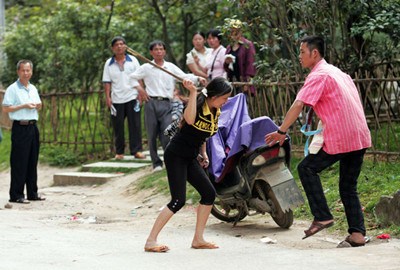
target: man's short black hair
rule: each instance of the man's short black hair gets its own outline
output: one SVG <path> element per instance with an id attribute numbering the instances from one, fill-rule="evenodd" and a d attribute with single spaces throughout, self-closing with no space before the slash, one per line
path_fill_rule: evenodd
<path id="1" fill-rule="evenodd" d="M 325 43 L 323 38 L 319 36 L 311 35 L 312 36 L 307 36 L 301 39 L 301 43 L 306 43 L 309 50 L 312 51 L 313 49 L 317 49 L 321 57 L 323 58 L 325 54 Z"/>
<path id="2" fill-rule="evenodd" d="M 111 46 L 115 46 L 113 45 L 118 41 L 122 41 L 125 45 L 126 43 L 125 39 L 121 36 L 116 36 L 112 39 L 111 44 Z"/>
<path id="3" fill-rule="evenodd" d="M 207 32 L 206 36 L 207 38 L 211 35 L 213 37 L 217 37 L 220 42 L 222 38 L 222 34 L 220 30 L 216 29 L 211 29 L 211 30 Z"/>
<path id="4" fill-rule="evenodd" d="M 165 49 L 166 49 L 166 46 L 164 42 L 160 40 L 155 40 L 151 42 L 150 43 L 148 47 L 149 47 L 149 50 L 153 50 L 153 49 L 156 45 L 160 45 L 161 46 Z"/>

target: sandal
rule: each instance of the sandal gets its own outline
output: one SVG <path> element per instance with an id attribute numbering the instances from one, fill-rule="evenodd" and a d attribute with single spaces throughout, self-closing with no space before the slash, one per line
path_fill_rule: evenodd
<path id="1" fill-rule="evenodd" d="M 338 244 L 337 248 L 341 248 L 356 247 L 365 246 L 365 243 L 360 243 L 354 242 L 354 241 L 350 239 L 350 235 L 349 235 L 345 238 L 346 239 L 342 241 Z"/>
<path id="2" fill-rule="evenodd" d="M 335 221 L 332 221 L 326 224 L 322 224 L 322 223 L 317 221 L 313 221 L 309 228 L 309 229 L 304 231 L 305 235 L 302 239 L 304 240 L 305 239 L 317 233 L 326 228 L 333 226 L 334 222 Z"/>

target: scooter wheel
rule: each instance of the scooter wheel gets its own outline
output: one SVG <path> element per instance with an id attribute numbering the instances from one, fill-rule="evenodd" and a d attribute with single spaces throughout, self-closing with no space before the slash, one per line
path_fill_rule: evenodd
<path id="1" fill-rule="evenodd" d="M 238 209 L 234 208 L 223 207 L 220 200 L 217 197 L 216 199 L 213 206 L 211 210 L 211 214 L 218 219 L 227 222 L 236 222 L 241 220 L 245 218 L 247 215 L 243 210 L 242 214 Z"/>

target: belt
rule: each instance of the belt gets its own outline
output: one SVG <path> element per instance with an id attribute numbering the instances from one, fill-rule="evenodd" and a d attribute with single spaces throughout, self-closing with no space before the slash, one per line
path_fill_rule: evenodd
<path id="1" fill-rule="evenodd" d="M 37 121 L 35 120 L 15 120 L 14 122 L 20 125 L 32 125 L 36 124 Z"/>
<path id="2" fill-rule="evenodd" d="M 170 101 L 170 99 L 165 97 L 155 96 L 150 96 L 150 98 L 154 100 L 165 101 Z"/>

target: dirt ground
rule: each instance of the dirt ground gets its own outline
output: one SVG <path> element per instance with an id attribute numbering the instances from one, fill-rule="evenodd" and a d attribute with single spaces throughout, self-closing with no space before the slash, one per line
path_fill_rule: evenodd
<path id="1" fill-rule="evenodd" d="M 57 172 L 74 171 L 74 168 L 58 168 L 39 165 L 39 193 L 46 198 L 46 201 L 35 202 L 25 205 L 8 203 L 8 193 L 10 177 L 8 171 L 0 172 L 0 216 L 7 221 L 8 225 L 18 229 L 31 224 L 32 228 L 46 231 L 47 226 L 65 231 L 79 229 L 102 232 L 103 231 L 119 233 L 135 228 L 140 228 L 142 235 L 138 236 L 139 246 L 143 245 L 147 234 L 159 211 L 168 202 L 168 197 L 152 193 L 151 191 L 134 192 L 135 180 L 151 172 L 150 168 L 143 169 L 133 174 L 114 179 L 103 185 L 95 186 L 53 186 L 53 174 Z M 300 240 L 310 221 L 295 220 L 293 226 L 288 230 L 280 229 L 269 216 L 257 216 L 247 217 L 235 227 L 211 217 L 207 226 L 207 231 L 212 231 L 214 241 L 218 242 L 218 235 L 224 238 L 237 238 L 259 243 L 261 239 L 267 237 L 277 242 L 274 246 L 298 252 L 302 250 L 337 250 L 335 247 L 340 240 L 344 239 L 345 235 L 337 234 L 334 230 L 324 231 L 315 236 L 305 240 Z M 400 242 L 396 240 L 390 241 L 377 239 L 372 236 L 372 240 L 366 247 L 354 249 L 361 253 L 363 248 L 374 247 L 371 251 L 377 254 L 385 254 L 388 267 L 378 269 L 399 269 L 400 261 L 398 257 L 400 253 Z M 168 223 L 167 228 L 188 228 L 190 235 L 195 219 L 195 206 L 187 205 Z M 4 234 L 0 239 L 4 241 L 12 241 Z M 8 230 L 3 223 L 3 231 Z"/>

